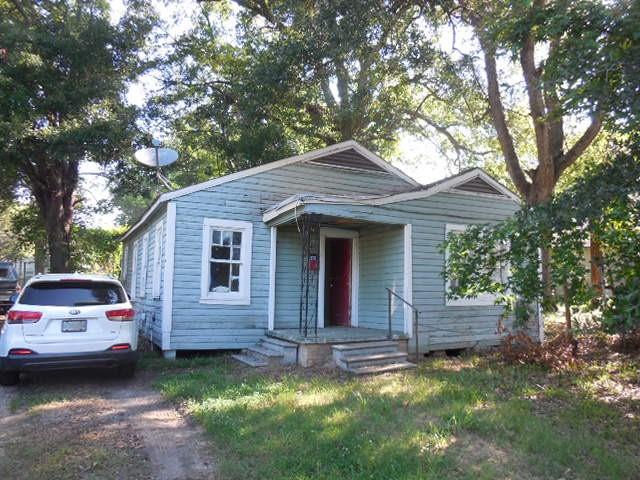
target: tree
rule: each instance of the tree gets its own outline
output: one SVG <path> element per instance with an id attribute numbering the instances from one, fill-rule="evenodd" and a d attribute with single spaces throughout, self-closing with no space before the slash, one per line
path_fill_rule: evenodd
<path id="1" fill-rule="evenodd" d="M 637 143 L 628 141 L 620 145 L 610 144 L 610 154 L 600 163 L 589 166 L 582 177 L 547 203 L 532 207 L 526 207 L 512 218 L 493 226 L 476 226 L 448 238 L 444 248 L 450 251 L 444 277 L 457 279 L 456 286 L 451 293 L 454 298 L 479 295 L 482 291 L 498 294 L 498 301 L 506 305 L 520 321 L 526 320 L 531 313 L 530 306 L 543 300 L 544 286 L 538 274 L 538 248 L 541 244 L 539 230 L 549 231 L 548 241 L 542 244 L 553 252 L 550 258 L 553 283 L 563 286 L 563 300 L 566 308 L 567 328 L 571 329 L 571 308 L 595 299 L 601 302 L 604 313 L 603 321 L 606 329 L 620 334 L 640 328 L 640 156 Z M 604 272 L 607 298 L 590 284 L 589 266 L 584 264 L 584 244 L 593 236 L 599 239 L 603 258 L 593 260 Z M 509 264 L 510 275 L 499 283 L 492 274 L 498 266 Z M 510 248 L 498 248 L 507 243 Z"/>
<path id="2" fill-rule="evenodd" d="M 110 23 L 108 3 L 102 0 L 68 0 L 56 2 L 47 1 L 0 0 L 0 46 L 7 52 L 6 61 L 0 64 L 0 149 L 4 169 L 14 174 L 2 179 L 5 188 L 14 189 L 24 187 L 30 192 L 37 206 L 40 220 L 45 228 L 52 272 L 65 272 L 71 268 L 71 243 L 74 207 L 77 200 L 78 168 L 81 161 L 90 160 L 105 164 L 129 152 L 136 129 L 135 122 L 137 111 L 124 102 L 126 82 L 136 77 L 146 67 L 140 55 L 154 22 L 150 8 L 144 0 L 132 0 L 125 15 L 115 24 Z"/>
<path id="3" fill-rule="evenodd" d="M 618 5 L 605 5 L 596 1 L 585 0 L 576 2 L 537 0 L 518 2 L 464 1 L 445 4 L 448 15 L 472 28 L 482 53 L 482 74 L 491 121 L 495 129 L 506 168 L 512 182 L 527 206 L 537 206 L 549 201 L 563 175 L 584 153 L 600 132 L 611 92 L 611 82 L 607 83 L 607 75 L 620 78 L 625 67 L 620 58 L 609 59 L 607 52 L 632 38 L 621 38 L 617 27 L 628 13 Z M 524 108 L 519 98 L 524 99 L 535 144 L 535 160 L 530 163 L 519 155 L 510 123 L 514 108 Z M 542 249 L 542 272 L 548 300 L 551 294 L 550 250 Z M 567 117 L 588 117 L 587 125 L 576 135 L 567 134 Z M 499 61 L 513 69 L 506 73 L 499 70 Z M 518 96 L 520 81 L 524 87 Z M 593 94 L 600 90 L 602 99 Z M 541 230 L 541 237 L 550 234 Z M 506 95 L 511 102 L 505 104 Z"/>

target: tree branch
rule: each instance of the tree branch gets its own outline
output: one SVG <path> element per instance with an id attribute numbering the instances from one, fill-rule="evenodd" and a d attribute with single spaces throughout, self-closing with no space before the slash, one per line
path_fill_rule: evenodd
<path id="1" fill-rule="evenodd" d="M 558 163 L 555 168 L 555 173 L 556 179 L 560 177 L 560 175 L 580 157 L 597 136 L 602 127 L 602 123 L 600 115 L 596 114 L 593 118 L 591 123 L 582 135 L 576 142 L 567 152 Z"/>
<path id="2" fill-rule="evenodd" d="M 495 52 L 495 47 L 485 39 L 480 27 L 478 20 L 473 21 L 484 55 L 484 59 L 487 82 L 487 91 L 490 109 L 491 114 L 505 160 L 507 169 L 514 184 L 523 197 L 527 197 L 532 184 L 527 179 L 523 171 L 518 158 L 510 131 L 507 124 L 504 107 L 502 103 L 497 76 L 497 70 Z"/>

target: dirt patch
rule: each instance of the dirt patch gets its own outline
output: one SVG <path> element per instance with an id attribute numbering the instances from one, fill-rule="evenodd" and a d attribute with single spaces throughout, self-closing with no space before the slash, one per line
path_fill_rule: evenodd
<path id="1" fill-rule="evenodd" d="M 505 449 L 477 435 L 469 433 L 460 433 L 452 438 L 449 449 L 456 452 L 456 457 L 462 464 L 464 471 L 474 472 L 479 475 L 488 474 L 494 478 L 528 480 L 538 480 L 539 478 L 528 472 L 529 469 L 527 463 L 519 459 L 514 451 Z"/>
<path id="2" fill-rule="evenodd" d="M 157 393 L 150 388 L 152 376 L 139 374 L 135 379 L 126 381 L 114 377 L 108 373 L 54 373 L 30 378 L 17 388 L 0 388 L 0 478 L 27 479 L 39 478 L 54 479 L 181 479 L 202 480 L 215 478 L 215 466 L 200 428 L 183 417 Z"/>

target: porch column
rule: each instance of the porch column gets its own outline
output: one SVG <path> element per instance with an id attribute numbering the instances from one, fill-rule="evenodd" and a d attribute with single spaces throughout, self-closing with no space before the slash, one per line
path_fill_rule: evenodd
<path id="1" fill-rule="evenodd" d="M 277 227 L 273 226 L 270 229 L 270 250 L 269 273 L 268 309 L 268 330 L 274 330 L 275 326 L 275 305 L 276 271 L 277 240 Z"/>
<path id="2" fill-rule="evenodd" d="M 412 253 L 412 225 L 407 223 L 404 227 L 404 263 L 403 290 L 403 296 L 406 301 L 413 304 L 412 267 L 412 262 L 413 258 Z M 406 303 L 404 306 L 404 334 L 411 337 L 413 330 L 412 326 L 413 320 L 413 311 Z"/>

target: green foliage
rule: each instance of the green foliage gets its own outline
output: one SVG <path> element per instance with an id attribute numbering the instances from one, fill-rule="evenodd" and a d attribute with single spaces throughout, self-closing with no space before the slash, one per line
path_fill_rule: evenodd
<path id="1" fill-rule="evenodd" d="M 120 264 L 122 252 L 122 245 L 120 238 L 125 231 L 125 227 L 113 229 L 93 228 L 88 228 L 76 225 L 74 231 L 72 249 L 72 264 L 75 271 L 90 273 L 98 273 L 107 274 L 118 277 L 120 273 Z"/>
<path id="2" fill-rule="evenodd" d="M 428 359 L 413 371 L 363 379 L 330 374 L 307 374 L 299 370 L 276 374 L 248 372 L 224 357 L 196 368 L 189 360 L 179 360 L 165 369 L 182 366 L 181 370 L 164 372 L 156 384 L 165 396 L 182 404 L 210 434 L 220 453 L 220 473 L 227 479 L 259 478 L 296 480 L 305 479 L 405 479 L 416 480 L 443 479 L 562 478 L 570 468 L 573 476 L 580 479 L 627 478 L 638 470 L 637 443 L 637 419 L 627 419 L 609 402 L 600 401 L 588 391 L 588 384 L 578 387 L 575 375 L 548 376 L 539 369 L 526 365 L 509 366 L 471 356 L 457 359 Z M 597 382 L 584 375 L 580 380 L 593 385 Z"/>
<path id="3" fill-rule="evenodd" d="M 3 167 L 0 189 L 14 197 L 20 187 L 28 190 L 38 208 L 40 221 L 46 231 L 52 269 L 60 272 L 70 268 L 70 252 L 75 194 L 78 184 L 80 162 L 86 160 L 106 164 L 131 153 L 132 141 L 137 136 L 137 110 L 125 103 L 124 94 L 128 82 L 134 79 L 148 66 L 140 54 L 155 21 L 147 0 L 133 0 L 127 3 L 127 11 L 118 22 L 111 22 L 108 3 L 103 0 L 26 1 L 22 0 L 0 0 L 0 46 L 7 51 L 6 61 L 0 62 L 0 151 Z"/>
<path id="4" fill-rule="evenodd" d="M 584 259 L 585 243 L 596 238 L 602 247 L 608 288 L 612 292 L 604 306 L 604 324 L 609 330 L 622 332 L 640 327 L 640 297 L 637 292 L 640 275 L 640 156 L 635 143 L 616 147 L 608 159 L 587 169 L 585 175 L 547 204 L 524 208 L 513 217 L 496 225 L 484 225 L 471 227 L 462 233 L 451 235 L 442 247 L 450 253 L 443 276 L 457 281 L 450 293 L 452 298 L 473 297 L 485 291 L 498 294 L 498 302 L 515 311 L 521 321 L 529 316 L 528 308 L 543 299 L 543 287 L 538 272 L 539 264 L 538 249 L 551 249 L 551 270 L 554 285 L 567 285 L 570 305 L 582 305 L 596 295 L 587 281 L 589 268 Z M 502 264 L 509 264 L 510 275 L 502 282 L 495 282 L 493 272 Z"/>

